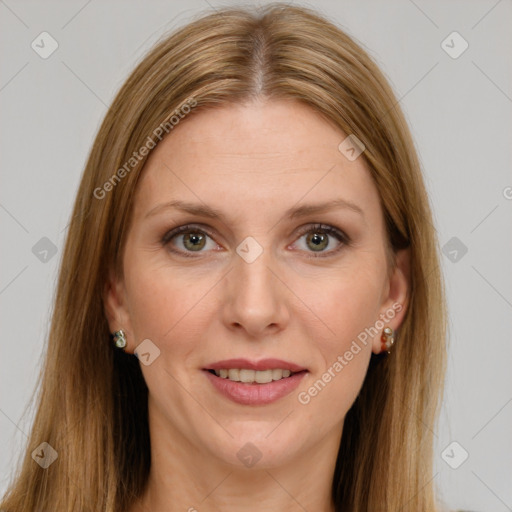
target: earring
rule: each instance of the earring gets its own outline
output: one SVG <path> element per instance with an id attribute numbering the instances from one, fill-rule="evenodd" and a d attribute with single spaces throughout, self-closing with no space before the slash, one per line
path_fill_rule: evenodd
<path id="1" fill-rule="evenodd" d="M 395 340 L 394 336 L 394 332 L 392 328 L 390 327 L 386 327 L 385 329 L 384 327 L 381 337 L 381 348 L 382 352 L 386 351 L 389 355 L 391 352 L 391 348 Z"/>
<path id="2" fill-rule="evenodd" d="M 120 330 L 115 332 L 113 336 L 114 336 L 114 340 L 116 347 L 123 349 L 126 345 L 127 344 L 124 331 L 120 329 Z"/>

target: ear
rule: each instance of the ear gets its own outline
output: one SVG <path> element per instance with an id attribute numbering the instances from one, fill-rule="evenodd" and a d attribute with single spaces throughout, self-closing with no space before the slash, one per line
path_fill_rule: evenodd
<path id="1" fill-rule="evenodd" d="M 395 258 L 395 266 L 387 283 L 383 302 L 380 311 L 379 320 L 391 328 L 395 331 L 399 328 L 403 321 L 409 305 L 410 283 L 410 248 L 397 251 Z M 372 351 L 376 354 L 381 353 L 381 330 L 378 335 L 373 340 Z"/>
<path id="2" fill-rule="evenodd" d="M 125 332 L 126 336 L 127 344 L 123 351 L 132 353 L 134 348 L 133 344 L 132 325 L 131 327 L 130 317 L 127 306 L 125 287 L 122 279 L 118 278 L 113 272 L 109 272 L 109 277 L 104 287 L 103 294 L 103 301 L 105 314 L 109 325 L 110 332 L 113 333 L 121 329 Z M 130 350 L 130 344 L 132 344 L 132 348 Z"/>

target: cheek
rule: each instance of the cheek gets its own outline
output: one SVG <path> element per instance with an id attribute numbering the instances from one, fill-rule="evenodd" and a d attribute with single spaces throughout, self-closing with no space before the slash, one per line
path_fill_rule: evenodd
<path id="1" fill-rule="evenodd" d="M 138 272 L 132 274 L 127 281 L 129 287 L 128 292 L 130 297 L 129 310 L 132 328 L 136 337 L 148 338 L 158 340 L 170 329 L 177 320 L 176 316 L 179 311 L 179 293 L 170 280 L 157 279 L 158 274 Z"/>
<path id="2" fill-rule="evenodd" d="M 180 339 L 184 345 L 188 345 L 187 340 L 197 331 L 201 332 L 202 327 L 196 321 L 207 314 L 204 309 L 208 304 L 209 297 L 219 277 L 199 268 L 191 273 L 153 261 L 145 253 L 126 258 L 126 284 L 129 301 L 128 307 L 131 325 L 133 333 L 137 340 L 149 338 L 162 348 L 172 340 L 173 348 L 179 349 Z"/>
<path id="3" fill-rule="evenodd" d="M 378 318 L 381 290 L 377 284 L 378 280 L 376 274 L 355 272 L 330 281 L 316 301 L 314 310 L 327 328 L 303 324 L 303 328 L 311 339 L 316 340 L 316 348 L 320 357 L 315 373 L 301 388 L 298 397 L 299 402 L 305 406 L 305 414 L 313 422 L 315 415 L 322 415 L 325 429 L 342 419 L 353 404 L 360 390 L 365 378 L 372 351 L 372 336 L 364 330 L 373 326 Z"/>
<path id="4" fill-rule="evenodd" d="M 348 265 L 336 272 L 332 272 L 324 277 L 317 276 L 312 287 L 312 280 L 303 280 L 301 288 L 297 289 L 297 293 L 318 317 L 324 327 L 322 328 L 324 351 L 332 358 L 333 354 L 345 350 L 358 335 L 374 325 L 378 318 L 382 297 L 385 272 L 385 267 L 381 262 L 370 259 L 366 265 L 360 260 L 358 265 Z M 310 314 L 303 320 L 310 319 Z"/>

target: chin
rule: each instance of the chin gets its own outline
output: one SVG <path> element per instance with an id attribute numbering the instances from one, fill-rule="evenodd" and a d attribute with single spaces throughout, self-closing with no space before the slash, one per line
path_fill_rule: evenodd
<path id="1" fill-rule="evenodd" d="M 217 458 L 230 465 L 238 468 L 257 469 L 270 469 L 280 467 L 291 463 L 299 454 L 305 443 L 303 436 L 296 429 L 295 432 L 285 428 L 280 431 L 279 421 L 258 422 L 247 425 L 247 422 L 241 422 L 236 426 L 228 429 L 233 438 L 226 433 L 222 440 L 218 439 L 214 444 L 209 438 L 209 448 Z"/>

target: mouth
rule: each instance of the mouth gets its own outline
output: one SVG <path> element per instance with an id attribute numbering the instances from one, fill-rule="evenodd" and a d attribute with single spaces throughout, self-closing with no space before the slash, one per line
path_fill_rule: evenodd
<path id="1" fill-rule="evenodd" d="M 264 384 L 288 378 L 298 373 L 307 371 L 306 368 L 296 363 L 274 358 L 268 358 L 258 361 L 253 361 L 242 358 L 232 359 L 214 362 L 203 369 L 221 378 L 235 382 Z"/>
<path id="2" fill-rule="evenodd" d="M 277 359 L 267 359 L 256 362 L 243 359 L 232 359 L 217 362 L 207 366 L 203 371 L 214 388 L 223 396 L 239 404 L 248 405 L 265 405 L 276 401 L 291 393 L 299 384 L 308 370 L 300 365 Z"/>
<path id="3" fill-rule="evenodd" d="M 229 368 L 216 370 L 212 369 L 207 370 L 208 372 L 221 378 L 230 380 L 230 381 L 248 384 L 266 384 L 288 378 L 298 373 L 306 372 L 308 370 L 303 370 L 299 372 L 293 372 L 287 369 L 275 368 L 277 369 L 256 370 L 241 368 Z"/>

